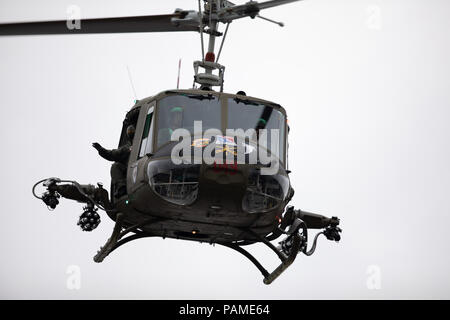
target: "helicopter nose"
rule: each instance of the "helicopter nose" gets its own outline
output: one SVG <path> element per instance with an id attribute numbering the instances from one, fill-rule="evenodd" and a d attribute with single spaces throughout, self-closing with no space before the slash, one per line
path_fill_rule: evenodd
<path id="1" fill-rule="evenodd" d="M 245 182 L 244 167 L 236 164 L 226 164 L 228 163 L 220 164 L 215 163 L 212 165 L 203 165 L 202 176 L 206 183 L 215 184 L 223 186 L 228 185 L 243 185 Z"/>
<path id="2" fill-rule="evenodd" d="M 201 197 L 207 204 L 209 208 L 208 210 L 216 214 L 220 212 L 223 214 L 229 214 L 241 211 L 242 204 L 242 200 L 245 194 L 246 186 L 245 170 L 242 166 L 234 165 L 219 164 L 207 165 L 202 165 L 199 188 L 199 193 Z"/>
<path id="3" fill-rule="evenodd" d="M 183 165 L 176 165 L 167 159 L 157 159 L 149 162 L 147 168 L 148 183 L 156 194 L 157 194 L 165 200 L 174 204 L 183 205 L 190 205 L 197 199 L 200 173 L 200 165 L 193 165 L 189 164 Z"/>

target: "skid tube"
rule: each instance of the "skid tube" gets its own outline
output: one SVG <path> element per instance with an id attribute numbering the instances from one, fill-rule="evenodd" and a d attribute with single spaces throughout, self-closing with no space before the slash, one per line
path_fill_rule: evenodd
<path id="1" fill-rule="evenodd" d="M 147 237 L 155 237 L 156 235 L 151 234 L 138 230 L 140 228 L 147 225 L 164 220 L 157 218 L 150 219 L 141 223 L 131 226 L 123 230 L 123 225 L 124 213 L 118 213 L 116 217 L 115 225 L 112 233 L 110 237 L 105 244 L 97 253 L 93 258 L 94 262 L 101 263 L 108 255 L 119 247 L 128 242 L 134 240 Z M 124 238 L 128 233 L 135 233 L 128 236 Z"/>
<path id="2" fill-rule="evenodd" d="M 342 230 L 338 227 L 339 221 L 338 217 L 327 218 L 323 216 L 299 210 L 294 210 L 293 207 L 289 207 L 280 224 L 280 228 L 276 229 L 272 236 L 263 237 L 250 229 L 242 229 L 258 241 L 263 243 L 273 251 L 280 258 L 281 264 L 274 270 L 270 273 L 265 269 L 257 259 L 241 246 L 253 243 L 253 241 L 240 243 L 227 243 L 223 242 L 218 244 L 232 249 L 240 253 L 246 257 L 257 267 L 264 277 L 263 283 L 269 285 L 276 279 L 294 262 L 299 252 L 301 252 L 308 256 L 312 255 L 315 251 L 319 235 L 324 235 L 327 239 L 338 242 L 341 239 L 339 234 Z M 315 235 L 311 249 L 307 251 L 308 241 L 308 224 L 313 229 L 325 228 L 325 230 Z M 280 244 L 278 248 L 273 245 L 270 241 L 282 234 L 288 235 Z M 283 230 L 289 226 L 288 232 Z"/>
<path id="3" fill-rule="evenodd" d="M 279 247 L 275 247 L 270 241 L 273 237 L 272 236 L 264 237 L 249 229 L 241 229 L 251 236 L 255 240 L 238 242 L 214 242 L 234 250 L 240 253 L 250 260 L 258 269 L 264 277 L 263 282 L 268 285 L 278 278 L 295 260 L 299 252 L 301 252 L 308 256 L 312 255 L 316 248 L 317 241 L 319 236 L 323 235 L 329 240 L 339 241 L 341 229 L 338 227 L 339 219 L 335 217 L 330 219 L 323 216 L 297 210 L 295 212 L 291 206 L 284 218 L 276 232 L 278 234 L 284 234 L 288 236 L 281 242 Z M 123 224 L 124 214 L 119 212 L 116 217 L 116 222 L 111 236 L 106 243 L 97 253 L 94 257 L 94 261 L 98 263 L 102 262 L 110 253 L 127 242 L 142 238 L 159 236 L 139 230 L 144 226 L 149 225 L 166 219 L 156 218 L 152 218 L 138 224 L 125 228 Z M 271 272 L 268 272 L 255 257 L 242 247 L 249 244 L 257 243 L 262 242 L 272 250 L 281 260 L 281 264 Z M 308 240 L 308 228 L 306 223 L 300 218 L 311 221 L 312 229 L 326 228 L 315 235 L 311 249 L 307 252 Z M 125 237 L 129 232 L 134 234 Z M 289 227 L 288 231 L 284 231 L 285 227 Z"/>
<path id="4" fill-rule="evenodd" d="M 236 244 L 230 243 L 217 243 L 223 246 L 230 248 L 242 254 L 250 260 L 260 271 L 264 277 L 263 283 L 269 285 L 282 274 L 295 260 L 298 254 L 302 240 L 300 235 L 297 233 L 292 236 L 293 240 L 290 255 L 286 256 L 274 247 L 271 243 L 267 241 L 262 241 L 271 249 L 277 254 L 281 261 L 281 263 L 275 270 L 270 273 L 262 266 L 256 258 L 247 251 L 240 246 Z"/>

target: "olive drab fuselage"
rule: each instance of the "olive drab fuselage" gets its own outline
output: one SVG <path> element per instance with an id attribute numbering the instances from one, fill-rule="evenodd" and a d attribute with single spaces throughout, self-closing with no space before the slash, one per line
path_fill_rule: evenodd
<path id="1" fill-rule="evenodd" d="M 269 105 L 286 116 L 285 110 L 279 105 L 263 100 L 245 96 L 221 93 L 212 91 L 188 90 L 175 90 L 163 92 L 152 97 L 137 101 L 130 112 L 139 110 L 136 125 L 136 130 L 127 170 L 127 195 L 114 200 L 118 210 L 124 214 L 124 223 L 132 225 L 156 216 L 161 221 L 143 227 L 143 230 L 162 237 L 179 238 L 209 242 L 229 242 L 243 240 L 254 240 L 254 236 L 243 230 L 249 227 L 260 236 L 265 236 L 271 233 L 278 225 L 285 208 L 293 193 L 286 169 L 286 150 L 281 156 L 278 171 L 274 176 L 283 184 L 282 198 L 268 208 L 245 210 L 243 203 L 250 176 L 259 175 L 257 165 L 229 163 L 217 164 L 191 164 L 175 165 L 171 159 L 171 151 L 175 142 L 170 142 L 158 148 L 156 144 L 158 127 L 157 118 L 159 110 L 159 101 L 165 97 L 178 94 L 213 95 L 221 102 L 221 108 L 217 111 L 225 113 L 227 98 L 254 101 Z M 185 203 L 175 203 L 160 194 L 151 184 L 150 172 L 160 171 L 167 167 L 168 172 L 181 168 L 190 174 L 192 180 L 197 180 L 195 198 Z M 151 142 L 151 153 L 143 154 L 140 149 L 147 117 L 150 110 L 152 114 Z M 287 127 L 285 125 L 282 144 L 286 145 Z M 226 129 L 226 119 L 222 116 L 221 129 Z M 260 176 L 264 179 L 272 179 L 271 176 Z M 109 216 L 115 220 L 114 215 Z"/>
<path id="2" fill-rule="evenodd" d="M 285 110 L 275 103 L 247 96 L 242 92 L 235 94 L 223 94 L 225 66 L 218 64 L 230 22 L 238 19 L 259 17 L 283 27 L 283 23 L 259 16 L 259 11 L 300 0 L 250 1 L 239 5 L 220 0 L 203 0 L 203 8 L 199 0 L 198 11 L 177 9 L 171 14 L 78 20 L 80 28 L 68 28 L 67 20 L 8 23 L 0 24 L 0 36 L 28 35 L 125 33 L 134 32 L 195 32 L 200 34 L 202 54 L 201 59 L 194 61 L 194 78 L 193 89 L 164 91 L 156 95 L 136 102 L 124 120 L 119 146 L 126 144 L 126 128 L 131 124 L 136 128 L 126 169 L 126 177 L 113 175 L 109 197 L 102 184 L 84 185 L 74 180 L 64 180 L 53 177 L 38 181 L 32 188 L 33 195 L 52 209 L 56 208 L 61 197 L 85 204 L 78 224 L 83 231 L 93 231 L 101 221 L 97 210 L 105 211 L 115 224 L 112 234 L 94 257 L 94 262 L 102 262 L 110 253 L 127 242 L 146 237 L 164 237 L 213 243 L 228 247 L 242 254 L 256 266 L 264 277 L 264 284 L 270 284 L 291 265 L 300 252 L 309 257 L 315 250 L 318 236 L 322 234 L 329 240 L 338 242 L 340 238 L 339 218 L 315 214 L 286 206 L 294 195 L 288 175 L 287 160 L 287 141 L 288 129 Z M 282 263 L 270 273 L 243 247 L 255 243 L 263 243 L 277 255 Z M 308 251 L 308 229 L 324 229 L 315 236 Z M 41 185 L 46 188 L 41 197 L 36 192 L 36 188 Z M 282 235 L 286 237 L 276 246 L 271 242 Z M 213 148 L 215 162 L 205 156 Z M 220 47 L 215 41 L 222 36 Z M 206 47 L 204 43 L 204 36 L 209 38 Z M 234 134 L 231 129 L 244 130 Z M 271 130 L 270 142 L 266 135 Z M 199 121 L 203 129 L 197 130 Z M 122 186 L 126 178 L 126 191 Z M 226 25 L 222 33 L 220 25 Z M 220 157 L 227 159 L 224 164 Z"/>

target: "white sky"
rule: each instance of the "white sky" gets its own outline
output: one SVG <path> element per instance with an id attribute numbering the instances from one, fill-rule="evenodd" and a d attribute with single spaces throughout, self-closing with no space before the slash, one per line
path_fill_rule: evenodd
<path id="1" fill-rule="evenodd" d="M 321 239 L 313 257 L 299 256 L 294 264 L 270 286 L 264 285 L 259 271 L 242 256 L 227 248 L 177 240 L 145 239 L 130 243 L 116 251 L 98 265 L 91 258 L 110 235 L 114 224 L 107 216 L 93 233 L 82 233 L 75 224 L 82 211 L 80 204 L 64 201 L 53 213 L 31 196 L 31 187 L 36 180 L 51 176 L 76 180 L 82 183 L 109 182 L 109 163 L 99 157 L 90 144 L 96 141 L 109 148 L 116 146 L 125 112 L 132 106 L 134 97 L 128 78 L 126 66 L 130 68 L 138 97 L 143 98 L 176 86 L 178 59 L 183 58 L 181 88 L 192 86 L 192 61 L 200 58 L 200 38 L 196 33 L 5 37 L 0 37 L 0 131 L 4 142 L 0 169 L 2 210 L 0 298 L 107 299 L 111 298 L 186 299 L 368 299 L 450 298 L 450 267 L 448 230 L 450 210 L 450 160 L 449 141 L 450 73 L 449 0 L 309 0 L 266 10 L 262 15 L 285 22 L 284 29 L 256 18 L 232 22 L 220 62 L 225 65 L 225 92 L 245 91 L 250 95 L 277 102 L 286 108 L 291 125 L 290 144 L 291 181 L 296 191 L 292 204 L 298 208 L 341 218 L 344 238 L 338 245 Z M 197 1 L 76 1 L 48 1 L 0 0 L 0 22 L 54 19 L 66 19 L 66 7 L 74 3 L 82 9 L 82 17 L 101 17 L 171 13 L 176 8 L 197 9 Z M 270 269 L 279 264 L 272 252 L 260 245 L 251 250 Z M 80 266 L 81 289 L 67 289 L 67 268 L 72 265 Z M 373 277 L 372 270 L 380 270 L 381 289 L 372 290 L 366 285 Z"/>

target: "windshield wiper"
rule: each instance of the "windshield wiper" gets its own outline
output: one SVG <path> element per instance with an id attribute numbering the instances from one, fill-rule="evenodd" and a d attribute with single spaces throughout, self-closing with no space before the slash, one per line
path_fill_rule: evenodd
<path id="1" fill-rule="evenodd" d="M 260 104 L 250 100 L 246 100 L 238 98 L 234 98 L 234 100 L 237 104 L 242 103 L 246 105 L 260 105 Z"/>
<path id="2" fill-rule="evenodd" d="M 174 91 L 169 90 L 164 92 L 167 94 L 175 94 L 180 96 L 184 96 L 190 98 L 201 100 L 206 100 L 204 99 L 212 100 L 216 99 L 216 96 L 212 94 L 208 93 L 209 94 L 194 94 L 182 93 Z"/>
<path id="3" fill-rule="evenodd" d="M 212 100 L 216 99 L 216 96 L 212 94 L 186 94 L 185 96 L 189 97 L 189 98 L 201 100 L 201 101 L 206 99 L 208 100 Z"/>

